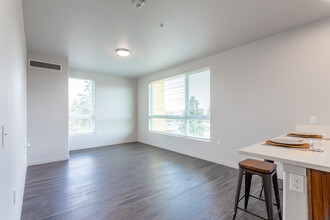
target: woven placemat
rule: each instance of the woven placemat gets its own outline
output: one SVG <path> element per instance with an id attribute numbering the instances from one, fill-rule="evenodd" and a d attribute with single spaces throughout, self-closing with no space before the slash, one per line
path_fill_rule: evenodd
<path id="1" fill-rule="evenodd" d="M 314 135 L 310 134 L 301 134 L 289 133 L 286 135 L 293 137 L 309 138 L 322 138 L 322 135 L 318 135 L 314 134 L 316 135 L 312 134 Z"/>
<path id="2" fill-rule="evenodd" d="M 309 148 L 309 144 L 307 143 L 305 143 L 301 145 L 295 145 L 285 144 L 275 143 L 270 140 L 267 140 L 266 143 L 270 145 L 285 147 L 298 148 Z"/>

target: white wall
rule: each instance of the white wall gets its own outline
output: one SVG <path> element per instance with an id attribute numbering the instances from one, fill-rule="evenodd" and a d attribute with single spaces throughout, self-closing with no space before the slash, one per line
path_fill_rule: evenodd
<path id="1" fill-rule="evenodd" d="M 236 167 L 239 160 L 244 158 L 237 153 L 239 149 L 247 146 L 284 133 L 294 129 L 295 124 L 308 124 L 311 115 L 317 115 L 320 124 L 330 124 L 330 104 L 329 100 L 330 88 L 330 18 L 329 19 L 258 41 L 209 57 L 142 78 L 138 79 L 138 141 L 145 143 L 227 165 Z M 157 134 L 148 132 L 148 82 L 192 70 L 211 66 L 211 142 L 206 142 Z M 216 139 L 221 139 L 221 145 L 216 144 Z"/>
<path id="2" fill-rule="evenodd" d="M 93 134 L 70 136 L 70 150 L 89 148 L 124 143 L 133 142 L 137 140 L 137 105 L 136 101 L 137 97 L 137 81 L 133 79 L 105 74 L 94 73 L 76 70 L 70 70 L 69 76 L 71 77 L 87 79 L 91 79 L 95 81 L 95 133 Z"/>
<path id="3" fill-rule="evenodd" d="M 62 64 L 62 72 L 45 69 L 29 67 L 28 70 L 27 86 L 28 96 L 27 112 L 28 118 L 27 124 L 28 128 L 28 141 L 31 145 L 31 147 L 28 151 L 28 165 L 32 165 L 46 163 L 61 160 L 65 160 L 69 158 L 68 147 L 68 62 L 67 58 L 59 58 L 29 53 L 27 58 L 58 64 Z"/>
<path id="4" fill-rule="evenodd" d="M 26 50 L 22 12 L 21 0 L 2 0 L 0 3 L 0 130 L 2 125 L 5 126 L 5 129 L 8 134 L 5 138 L 5 148 L 0 147 L 0 219 L 7 220 L 11 220 L 20 219 L 24 190 L 26 170 L 26 156 L 25 152 L 26 140 Z M 13 204 L 13 192 L 16 188 L 16 204 Z M 0 135 L 0 144 L 2 140 Z"/>

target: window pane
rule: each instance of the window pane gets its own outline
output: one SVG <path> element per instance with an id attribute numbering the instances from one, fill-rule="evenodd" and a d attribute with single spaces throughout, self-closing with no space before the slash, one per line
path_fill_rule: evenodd
<path id="1" fill-rule="evenodd" d="M 181 119 L 164 119 L 154 118 L 156 119 L 151 119 L 152 127 L 154 131 L 164 132 L 174 134 L 181 135 L 185 135 L 185 120 Z"/>
<path id="2" fill-rule="evenodd" d="M 92 115 L 92 103 L 93 105 L 92 98 L 92 86 L 93 84 L 91 80 L 75 79 L 70 78 L 69 83 L 69 104 L 70 116 L 84 115 L 88 116 Z"/>
<path id="3" fill-rule="evenodd" d="M 152 95 L 153 99 L 152 102 L 153 104 L 152 115 L 184 115 L 185 107 L 185 77 L 183 76 L 174 78 L 155 82 L 152 83 L 152 89 L 153 93 Z"/>
<path id="4" fill-rule="evenodd" d="M 69 113 L 70 117 L 69 122 L 69 134 L 74 134 L 92 132 L 94 131 L 93 108 L 93 88 L 94 84 L 92 80 L 79 79 L 69 78 Z"/>
<path id="5" fill-rule="evenodd" d="M 209 139 L 210 137 L 210 120 L 197 120 L 193 119 L 195 120 L 188 120 L 188 124 L 189 128 L 188 135 L 190 136 L 202 138 L 206 138 Z"/>
<path id="6" fill-rule="evenodd" d="M 74 119 L 70 118 L 69 123 L 69 133 L 72 134 L 84 133 L 93 132 L 92 119 Z"/>
<path id="7" fill-rule="evenodd" d="M 189 75 L 189 107 L 188 105 L 189 111 L 189 115 L 194 116 L 209 116 L 210 114 L 210 70 L 205 70 L 205 71 L 194 74 Z"/>
<path id="8" fill-rule="evenodd" d="M 184 74 L 173 78 L 156 81 L 150 84 L 150 112 L 150 129 L 155 131 L 194 137 L 209 139 L 210 137 L 210 69 L 205 69 L 191 73 Z"/>

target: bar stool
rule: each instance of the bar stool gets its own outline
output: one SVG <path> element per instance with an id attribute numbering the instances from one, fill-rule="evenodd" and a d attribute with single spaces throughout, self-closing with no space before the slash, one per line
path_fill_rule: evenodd
<path id="1" fill-rule="evenodd" d="M 246 210 L 248 205 L 249 197 L 252 197 L 266 202 L 266 207 L 268 220 L 274 220 L 273 210 L 272 193 L 271 187 L 272 189 L 272 181 L 275 193 L 276 203 L 280 219 L 282 220 L 282 215 L 281 211 L 279 191 L 278 186 L 276 165 L 277 164 L 251 159 L 247 159 L 240 162 L 239 165 L 239 172 L 237 189 L 235 201 L 235 212 L 233 218 L 235 220 L 237 212 L 237 209 L 239 209 L 262 219 L 264 218 Z M 259 175 L 262 179 L 265 196 L 265 201 L 257 197 L 250 195 L 250 190 L 252 178 L 252 174 Z M 245 173 L 245 195 L 240 199 L 240 194 L 243 176 Z M 238 207 L 238 203 L 245 197 L 244 209 Z"/>

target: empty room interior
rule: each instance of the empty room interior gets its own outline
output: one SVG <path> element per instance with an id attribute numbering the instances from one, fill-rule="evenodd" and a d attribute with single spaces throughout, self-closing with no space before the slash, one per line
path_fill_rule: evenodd
<path id="1" fill-rule="evenodd" d="M 0 0 L 0 120 L 1 132 L 0 143 L 0 220 L 178 220 L 184 219 L 241 220 L 267 219 L 272 220 L 330 220 L 330 0 L 324 0 L 189 0 Z"/>

